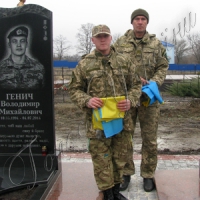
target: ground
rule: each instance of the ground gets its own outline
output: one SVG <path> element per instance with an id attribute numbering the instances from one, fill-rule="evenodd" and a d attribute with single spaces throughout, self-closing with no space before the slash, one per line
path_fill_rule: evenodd
<path id="1" fill-rule="evenodd" d="M 200 154 L 200 99 L 174 97 L 163 93 L 163 98 L 165 102 L 161 107 L 161 111 L 158 130 L 158 148 L 159 154 Z M 85 136 L 84 115 L 76 106 L 72 104 L 68 101 L 68 103 L 55 103 L 55 119 L 56 141 L 56 148 L 63 151 L 76 151 L 86 152 L 88 143 L 87 142 L 87 138 Z M 30 191 L 25 188 L 21 190 L 8 193 L 0 195 L 0 200 L 27 200 L 35 190 Z M 139 125 L 137 122 L 133 143 L 134 141 L 134 153 L 139 154 L 141 151 L 141 139 Z"/>
<path id="2" fill-rule="evenodd" d="M 158 130 L 158 147 L 159 153 L 178 154 L 196 154 L 200 153 L 200 99 L 177 97 L 171 96 L 167 94 L 163 94 L 163 98 L 165 102 L 161 107 L 161 111 Z M 84 115 L 77 107 L 72 104 L 57 103 L 55 106 L 55 115 L 56 137 L 56 145 L 58 149 L 65 151 L 87 151 L 87 140 L 85 136 Z M 139 123 L 137 124 L 133 141 L 134 143 L 134 153 L 140 153 L 141 145 L 141 138 L 140 134 Z"/>

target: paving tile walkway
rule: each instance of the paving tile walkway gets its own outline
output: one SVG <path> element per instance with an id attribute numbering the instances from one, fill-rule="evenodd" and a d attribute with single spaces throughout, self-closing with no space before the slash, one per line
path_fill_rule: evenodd
<path id="1" fill-rule="evenodd" d="M 98 194 L 98 189 L 95 184 L 95 181 L 93 176 L 92 165 L 90 154 L 86 153 L 62 153 L 62 180 L 64 184 L 62 184 L 62 190 L 57 198 L 59 200 L 95 200 Z M 141 155 L 134 155 L 133 157 L 135 164 L 136 170 L 136 174 L 131 177 L 131 181 L 127 190 L 121 193 L 130 200 L 158 200 L 157 190 L 148 193 L 143 190 L 143 180 L 140 176 L 140 171 Z M 190 169 L 198 169 L 199 165 L 200 155 L 158 155 L 158 161 L 157 170 Z M 51 200 L 52 195 L 57 192 L 52 190 L 51 194 L 48 196 L 47 200 Z M 72 192 L 72 184 L 75 188 Z M 71 185 L 71 189 L 69 190 L 70 183 Z M 78 168 L 79 170 L 77 174 Z M 66 171 L 68 174 L 67 176 Z"/>

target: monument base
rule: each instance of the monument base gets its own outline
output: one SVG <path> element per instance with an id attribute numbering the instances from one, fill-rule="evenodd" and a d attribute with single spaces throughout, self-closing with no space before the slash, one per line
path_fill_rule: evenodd
<path id="1" fill-rule="evenodd" d="M 47 189 L 51 187 L 52 182 L 58 177 L 61 172 L 61 153 L 58 151 L 56 151 L 55 155 L 51 155 L 47 154 L 46 156 L 38 155 L 32 155 L 34 156 L 26 155 L 21 155 L 17 157 L 10 156 L 6 155 L 0 155 L 2 165 L 0 165 L 0 194 L 1 194 L 16 190 L 23 188 L 38 186 L 35 190 L 34 195 L 40 190 L 42 189 L 44 194 Z M 40 198 L 34 198 L 39 200 Z"/>
<path id="2" fill-rule="evenodd" d="M 51 178 L 48 183 L 49 184 L 42 184 L 38 186 L 32 195 L 29 199 L 30 200 L 36 200 L 34 199 L 41 200 L 45 200 L 54 186 L 54 185 L 57 180 L 62 178 L 62 172 L 61 170 L 57 170 Z"/>

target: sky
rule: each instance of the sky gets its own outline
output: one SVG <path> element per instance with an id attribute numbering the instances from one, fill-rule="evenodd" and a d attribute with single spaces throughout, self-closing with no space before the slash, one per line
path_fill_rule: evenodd
<path id="1" fill-rule="evenodd" d="M 168 40 L 173 37 L 174 33 L 179 37 L 187 37 L 183 34 L 185 29 L 189 33 L 197 33 L 200 29 L 200 21 L 199 0 L 149 0 L 133 1 L 135 0 L 99 0 L 101 1 L 88 0 L 26 0 L 25 4 L 37 4 L 53 12 L 53 39 L 60 35 L 66 37 L 69 45 L 73 46 L 77 45 L 77 40 L 76 35 L 81 27 L 81 25 L 89 23 L 96 25 L 105 24 L 109 26 L 112 34 L 118 34 L 123 35 L 128 29 L 132 29 L 132 26 L 130 22 L 130 16 L 134 10 L 140 8 L 144 9 L 148 12 L 150 17 L 148 26 L 147 27 L 147 31 L 152 34 L 156 34 L 157 37 L 162 40 Z M 12 8 L 17 6 L 18 0 L 0 0 L 0 8 Z M 67 52 L 72 55 L 76 53 L 76 49 L 74 48 Z"/>

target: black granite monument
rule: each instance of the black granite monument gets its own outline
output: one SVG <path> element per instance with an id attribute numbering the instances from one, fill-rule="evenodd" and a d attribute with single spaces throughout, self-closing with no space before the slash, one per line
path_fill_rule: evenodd
<path id="1" fill-rule="evenodd" d="M 0 193 L 18 188 L 43 184 L 48 184 L 55 174 L 60 171 L 59 158 L 60 153 L 55 150 L 55 129 L 54 120 L 53 87 L 53 61 L 52 26 L 52 12 L 38 5 L 28 4 L 21 7 L 11 8 L 0 8 Z"/>

